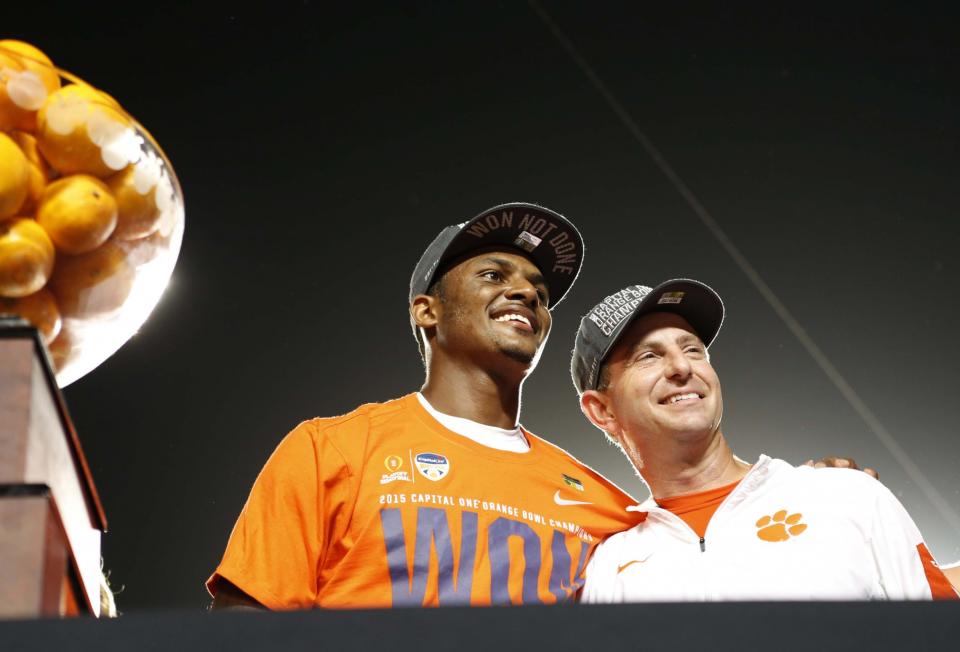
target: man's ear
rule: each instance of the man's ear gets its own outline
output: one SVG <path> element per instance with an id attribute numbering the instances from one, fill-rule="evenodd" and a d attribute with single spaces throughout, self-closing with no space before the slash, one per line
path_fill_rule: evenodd
<path id="1" fill-rule="evenodd" d="M 619 422 L 610 408 L 610 399 L 606 394 L 593 390 L 586 390 L 580 397 L 580 408 L 591 423 L 608 434 L 613 440 L 619 443 L 620 439 L 621 429 Z"/>
<path id="2" fill-rule="evenodd" d="M 415 296 L 411 302 L 409 309 L 411 317 L 417 327 L 426 329 L 435 327 L 437 323 L 437 315 L 439 308 L 439 298 L 431 295 L 421 294 Z"/>

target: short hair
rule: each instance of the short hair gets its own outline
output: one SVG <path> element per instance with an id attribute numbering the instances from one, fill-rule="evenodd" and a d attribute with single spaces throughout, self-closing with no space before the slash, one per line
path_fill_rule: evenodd
<path id="1" fill-rule="evenodd" d="M 609 388 L 611 380 L 611 373 L 609 368 L 605 362 L 599 368 L 596 391 L 601 392 L 606 392 Z"/>
<path id="2" fill-rule="evenodd" d="M 426 365 L 425 350 L 425 342 L 421 330 L 415 322 L 412 315 L 410 315 L 410 321 L 414 336 L 417 343 L 419 354 L 424 365 Z M 426 294 L 438 298 L 442 303 L 446 299 L 443 288 L 443 281 L 446 275 L 445 273 L 434 280 L 427 290 Z"/>

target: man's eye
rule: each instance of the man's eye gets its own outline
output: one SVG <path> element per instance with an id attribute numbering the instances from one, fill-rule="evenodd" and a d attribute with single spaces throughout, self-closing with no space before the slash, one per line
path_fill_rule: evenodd
<path id="1" fill-rule="evenodd" d="M 481 276 L 489 279 L 495 281 L 499 281 L 503 279 L 503 275 L 499 272 L 494 270 L 489 270 L 482 273 Z"/>
<path id="2" fill-rule="evenodd" d="M 704 355 L 704 350 L 698 346 L 691 346 L 687 347 L 686 351 L 689 355 L 700 356 Z"/>

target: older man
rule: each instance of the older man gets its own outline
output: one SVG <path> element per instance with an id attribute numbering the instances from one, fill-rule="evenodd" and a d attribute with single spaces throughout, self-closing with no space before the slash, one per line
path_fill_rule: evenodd
<path id="1" fill-rule="evenodd" d="M 764 456 L 751 465 L 735 456 L 721 429 L 723 402 L 720 381 L 706 350 L 720 329 L 725 310 L 719 296 L 702 282 L 671 280 L 653 288 L 634 285 L 604 299 L 582 321 L 575 344 L 572 373 L 586 417 L 623 449 L 651 490 L 651 499 L 633 509 L 647 516 L 643 522 L 601 544 L 588 567 L 584 602 L 787 599 L 922 599 L 958 597 L 942 572 L 938 569 L 912 520 L 898 501 L 883 485 L 862 473 L 846 469 L 811 470 Z"/>

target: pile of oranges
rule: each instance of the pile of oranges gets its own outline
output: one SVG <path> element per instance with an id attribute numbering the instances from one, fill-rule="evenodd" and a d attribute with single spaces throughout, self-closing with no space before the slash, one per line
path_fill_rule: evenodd
<path id="1" fill-rule="evenodd" d="M 48 57 L 33 45 L 14 40 L 0 40 L 0 313 L 21 316 L 38 328 L 51 350 L 55 364 L 62 364 L 71 346 L 67 324 L 72 320 L 92 319 L 117 310 L 129 296 L 138 265 L 149 259 L 170 233 L 164 224 L 164 192 L 158 189 L 157 167 L 141 157 L 141 139 L 129 116 L 112 97 L 82 83 L 64 83 Z"/>

